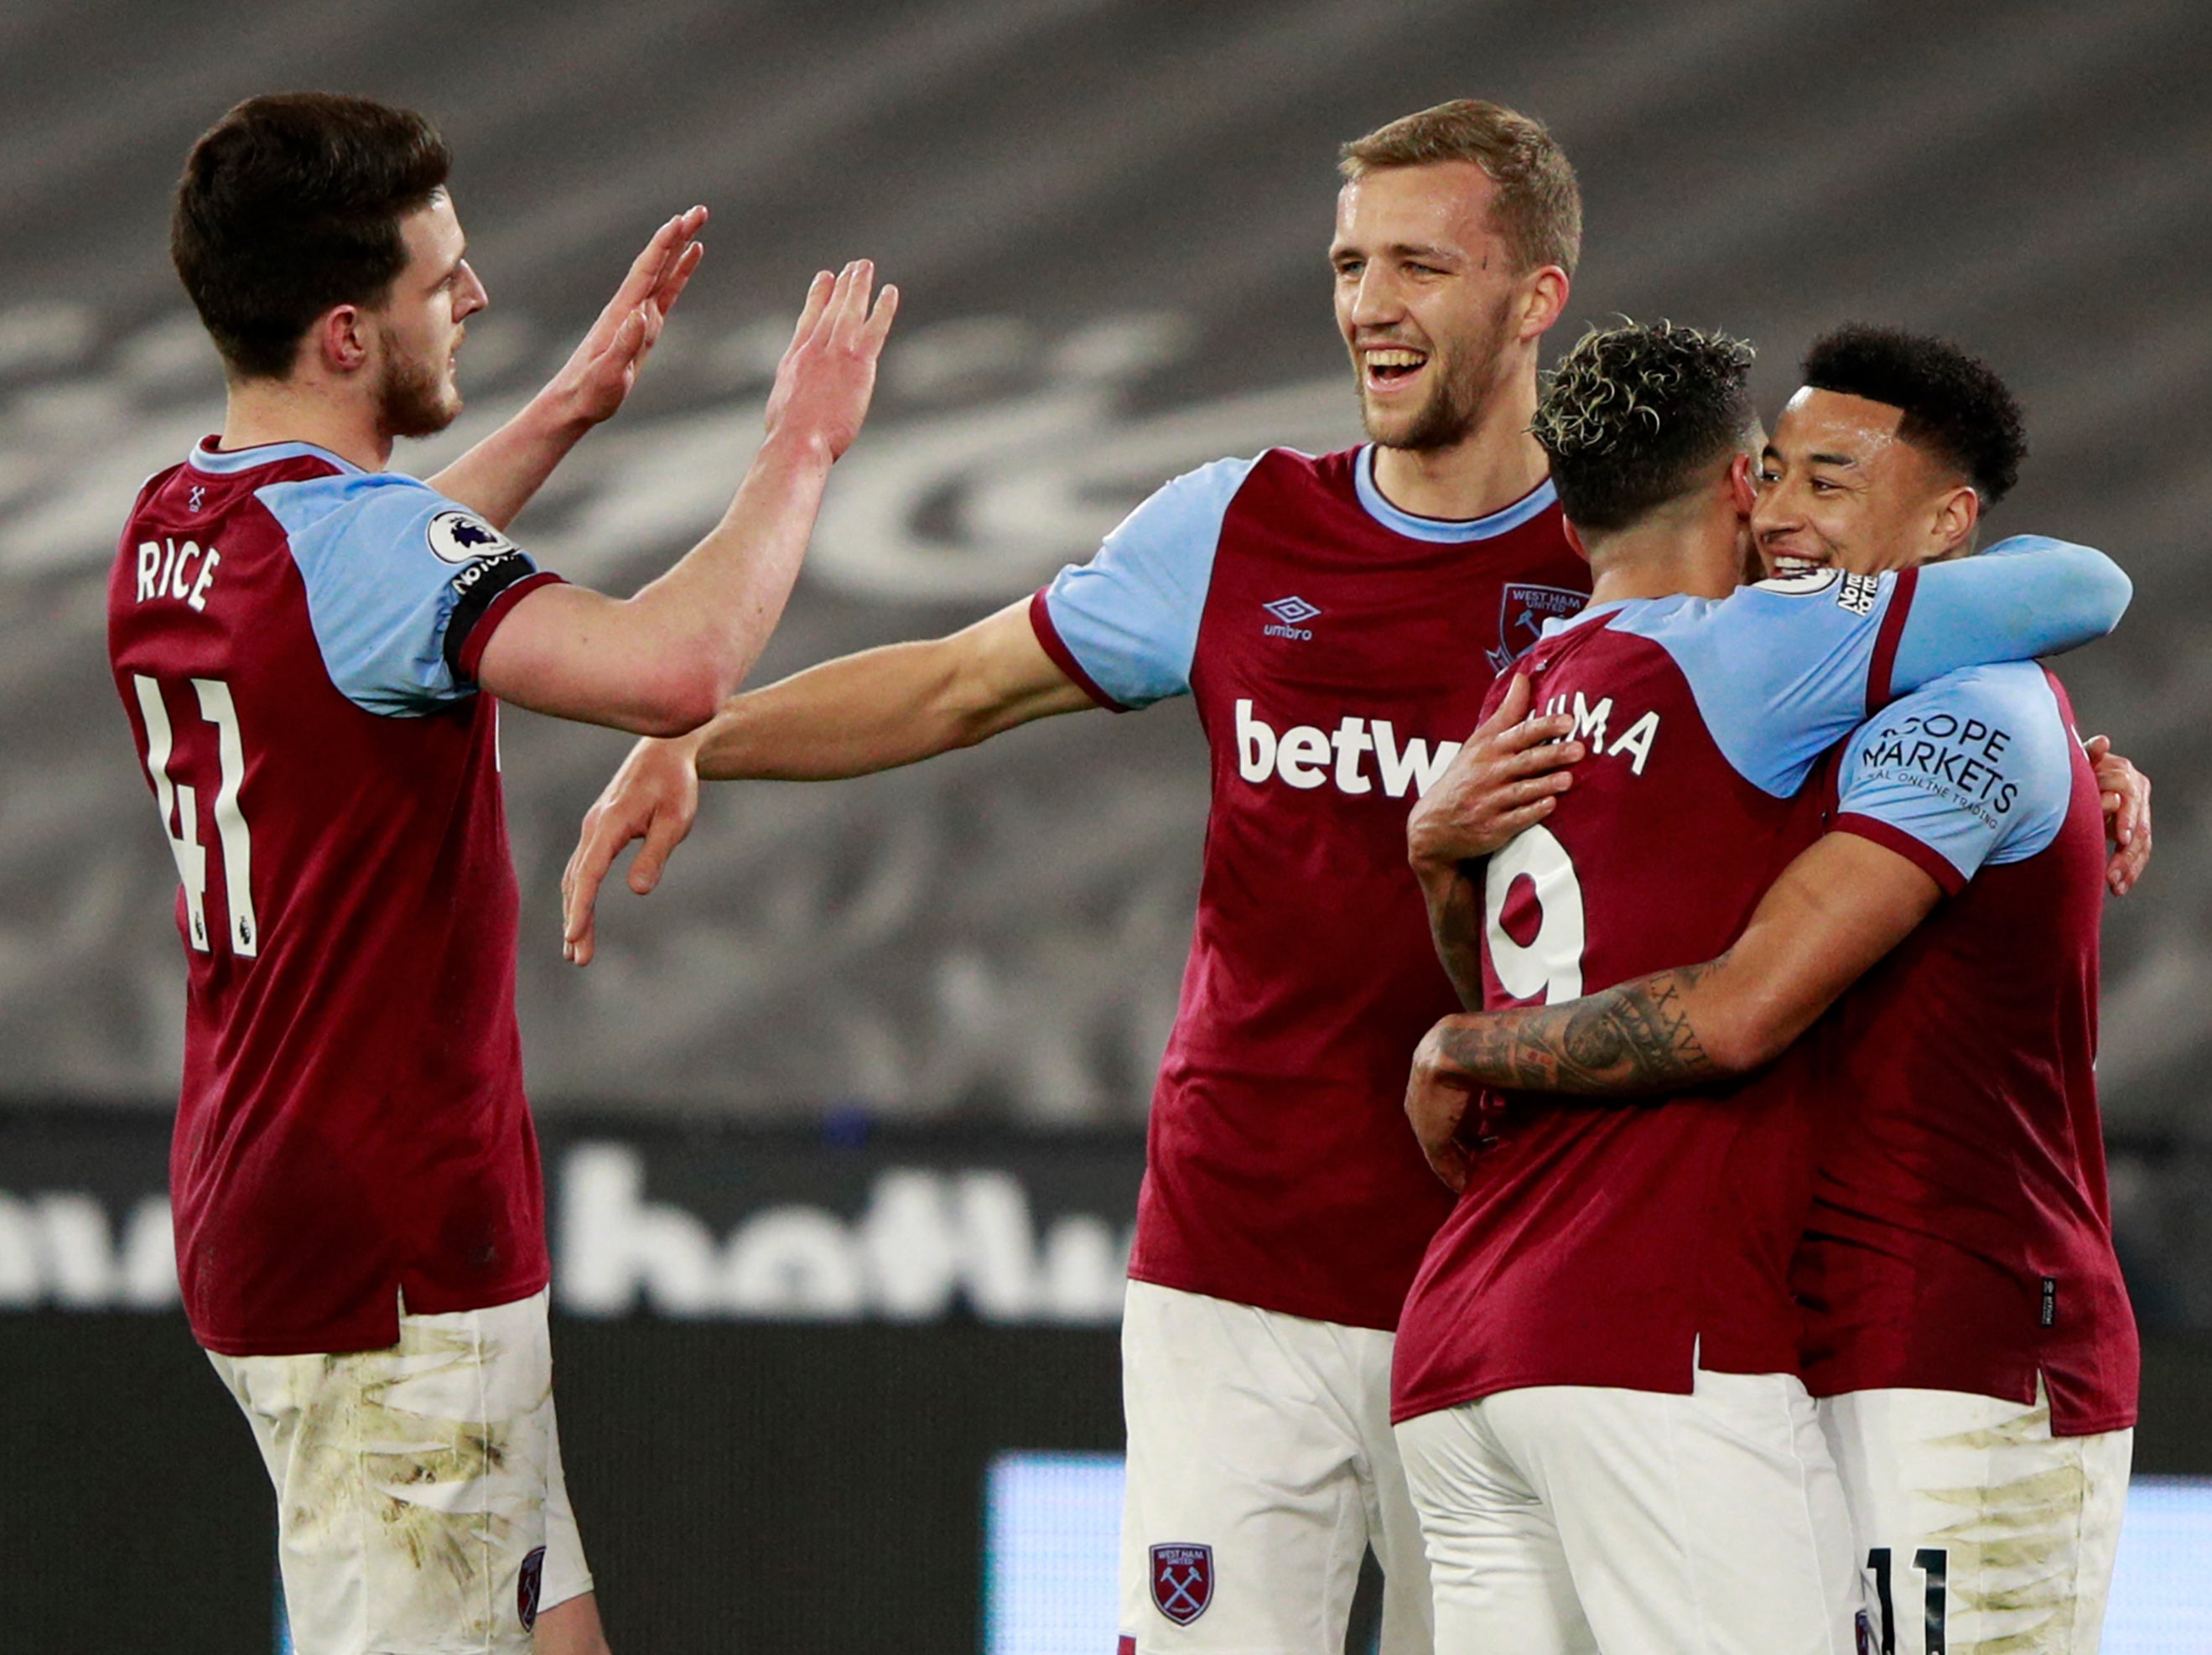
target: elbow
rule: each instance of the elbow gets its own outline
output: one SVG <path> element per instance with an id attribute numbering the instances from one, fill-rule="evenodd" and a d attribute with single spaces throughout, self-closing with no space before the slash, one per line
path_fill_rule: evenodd
<path id="1" fill-rule="evenodd" d="M 2132 597 L 2132 581 L 2117 562 L 2101 551 L 2077 545 L 2062 545 L 2053 555 L 2064 558 L 2067 579 L 2065 591 L 2074 612 L 2087 638 L 2107 635 L 2115 628 L 2129 607 Z"/>
<path id="2" fill-rule="evenodd" d="M 662 738 L 684 736 L 708 722 L 718 713 L 734 680 L 718 670 L 716 663 L 698 659 L 668 662 L 643 686 L 629 725 L 634 733 Z"/>
<path id="3" fill-rule="evenodd" d="M 2132 582 L 2116 562 L 2100 554 L 2096 554 L 2097 566 L 2093 577 L 2097 609 L 2102 622 L 2102 632 L 2108 634 L 2115 628 L 2129 607 L 2132 597 Z"/>
<path id="4" fill-rule="evenodd" d="M 1758 1006 L 1725 1006 L 1698 1018 L 1693 1027 L 1699 1045 L 1717 1075 L 1732 1078 L 1747 1075 L 1775 1061 L 1788 1048 L 1796 1031 Z"/>

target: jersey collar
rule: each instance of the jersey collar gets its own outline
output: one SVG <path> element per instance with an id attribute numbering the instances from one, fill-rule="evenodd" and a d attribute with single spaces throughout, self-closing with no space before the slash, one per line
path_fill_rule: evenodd
<path id="1" fill-rule="evenodd" d="M 308 442 L 296 441 L 258 445 L 232 451 L 222 451 L 213 447 L 214 437 L 203 439 L 189 453 L 187 462 L 196 471 L 216 476 L 235 475 L 264 465 L 300 458 L 312 458 L 327 461 L 344 472 L 362 475 L 361 468 L 340 456 Z"/>
<path id="2" fill-rule="evenodd" d="M 1551 506 L 1556 500 L 1555 488 L 1548 476 L 1517 501 L 1486 516 L 1471 519 L 1444 519 L 1416 515 L 1399 509 L 1384 498 L 1373 479 L 1374 444 L 1361 446 L 1354 465 L 1355 488 L 1361 505 L 1373 518 L 1398 534 L 1429 542 L 1457 543 L 1491 538 L 1520 527 Z"/>

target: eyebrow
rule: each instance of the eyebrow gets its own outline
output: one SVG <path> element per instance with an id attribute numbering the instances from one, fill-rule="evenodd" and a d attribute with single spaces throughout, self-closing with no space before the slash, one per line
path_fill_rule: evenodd
<path id="1" fill-rule="evenodd" d="M 1835 467 L 1855 468 L 1861 463 L 1856 457 L 1825 452 L 1815 452 L 1804 456 L 1808 463 Z M 1771 440 L 1763 446 L 1761 458 L 1787 461 L 1788 457 Z"/>
<path id="2" fill-rule="evenodd" d="M 1424 244 L 1393 243 L 1371 254 L 1352 244 L 1333 244 L 1329 256 L 1332 265 L 1348 258 L 1389 257 L 1439 264 L 1463 263 L 1463 256 L 1446 247 Z"/>

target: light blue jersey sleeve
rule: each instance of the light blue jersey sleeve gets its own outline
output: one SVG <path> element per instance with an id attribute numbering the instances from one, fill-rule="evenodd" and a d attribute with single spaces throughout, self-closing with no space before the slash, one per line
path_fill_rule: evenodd
<path id="1" fill-rule="evenodd" d="M 417 480 L 392 473 L 349 473 L 270 485 L 256 492 L 286 533 L 306 589 L 310 621 L 331 681 L 344 695 L 366 711 L 386 716 L 417 716 L 475 693 L 468 638 L 504 594 L 524 582 L 542 579 L 533 561 L 483 519 Z"/>
<path id="2" fill-rule="evenodd" d="M 1230 504 L 1258 460 L 1219 460 L 1169 482 L 1135 509 L 1106 539 L 1089 563 L 1066 567 L 1039 595 L 1032 609 L 1041 640 L 1063 670 L 1095 695 L 1117 708 L 1132 709 L 1189 691 L 1192 662 L 1221 530 Z"/>
<path id="3" fill-rule="evenodd" d="M 1839 777 L 1838 828 L 1858 833 L 1907 856 L 1954 894 L 1984 865 L 2022 861 L 2050 846 L 2063 825 L 2071 805 L 2075 737 L 2044 672 L 2032 664 L 2008 664 L 1953 672 L 1893 703 L 1852 735 L 1844 749 Z"/>
<path id="4" fill-rule="evenodd" d="M 2100 552 L 2036 537 L 2018 537 L 1977 557 L 1890 574 L 1864 576 L 1824 569 L 1760 582 L 1720 601 L 1681 597 L 1628 605 L 1610 624 L 1662 644 L 1681 668 L 1715 742 L 1738 773 L 1777 797 L 1794 794 L 1821 754 L 1890 700 L 1954 670 L 2066 651 L 2108 633 L 2124 613 L 2132 590 L 2124 574 Z"/>

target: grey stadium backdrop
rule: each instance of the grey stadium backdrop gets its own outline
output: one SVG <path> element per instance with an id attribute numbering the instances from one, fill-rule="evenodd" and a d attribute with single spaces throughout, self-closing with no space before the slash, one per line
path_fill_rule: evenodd
<path id="1" fill-rule="evenodd" d="M 865 254 L 906 294 L 873 418 L 835 479 L 811 560 L 760 680 L 858 646 L 951 629 L 1034 589 L 1167 476 L 1223 454 L 1340 446 L 1358 436 L 1325 267 L 1338 143 L 1399 112 L 1472 93 L 1540 114 L 1576 160 L 1587 197 L 1586 252 L 1557 344 L 1616 312 L 1726 327 L 1759 345 L 1759 390 L 1777 405 L 1810 337 L 1847 318 L 1948 333 L 1999 365 L 2027 403 L 2033 453 L 1995 527 L 2053 531 L 2111 549 L 2137 582 L 2123 634 L 2067 663 L 2076 706 L 2156 779 L 2160 849 L 2139 894 L 2109 911 L 2101 1077 L 2130 1263 L 2154 1252 L 2159 1325 L 2211 1331 L 2212 790 L 2201 733 L 2212 712 L 2212 621 L 2195 607 L 2212 508 L 2212 9 L 2185 0 L 2037 4 L 1289 3 L 981 0 L 799 5 L 684 0 L 479 5 L 343 0 L 202 9 L 127 0 L 9 0 L 0 20 L 0 1100 L 149 1118 L 173 1099 L 183 999 L 171 864 L 103 662 L 104 575 L 133 486 L 220 422 L 220 379 L 166 260 L 167 193 L 190 139 L 240 96 L 310 85 L 364 93 L 425 110 L 456 149 L 455 196 L 493 306 L 469 328 L 462 424 L 394 463 L 425 473 L 505 416 L 562 357 L 652 226 L 695 199 L 713 208 L 708 259 L 629 409 L 581 448 L 514 532 L 554 568 L 616 590 L 640 584 L 710 524 L 751 452 L 768 377 L 811 271 Z M 511 715 L 503 762 L 524 908 L 520 1009 L 533 1098 L 544 1120 L 720 1117 L 797 1125 L 833 1112 L 895 1121 L 1128 1129 L 1142 1119 L 1188 944 L 1206 795 L 1201 739 L 1187 706 L 1051 722 L 920 768 L 854 784 L 716 789 L 659 895 L 609 894 L 599 963 L 580 973 L 560 961 L 557 880 L 580 816 L 627 745 L 620 737 Z"/>

